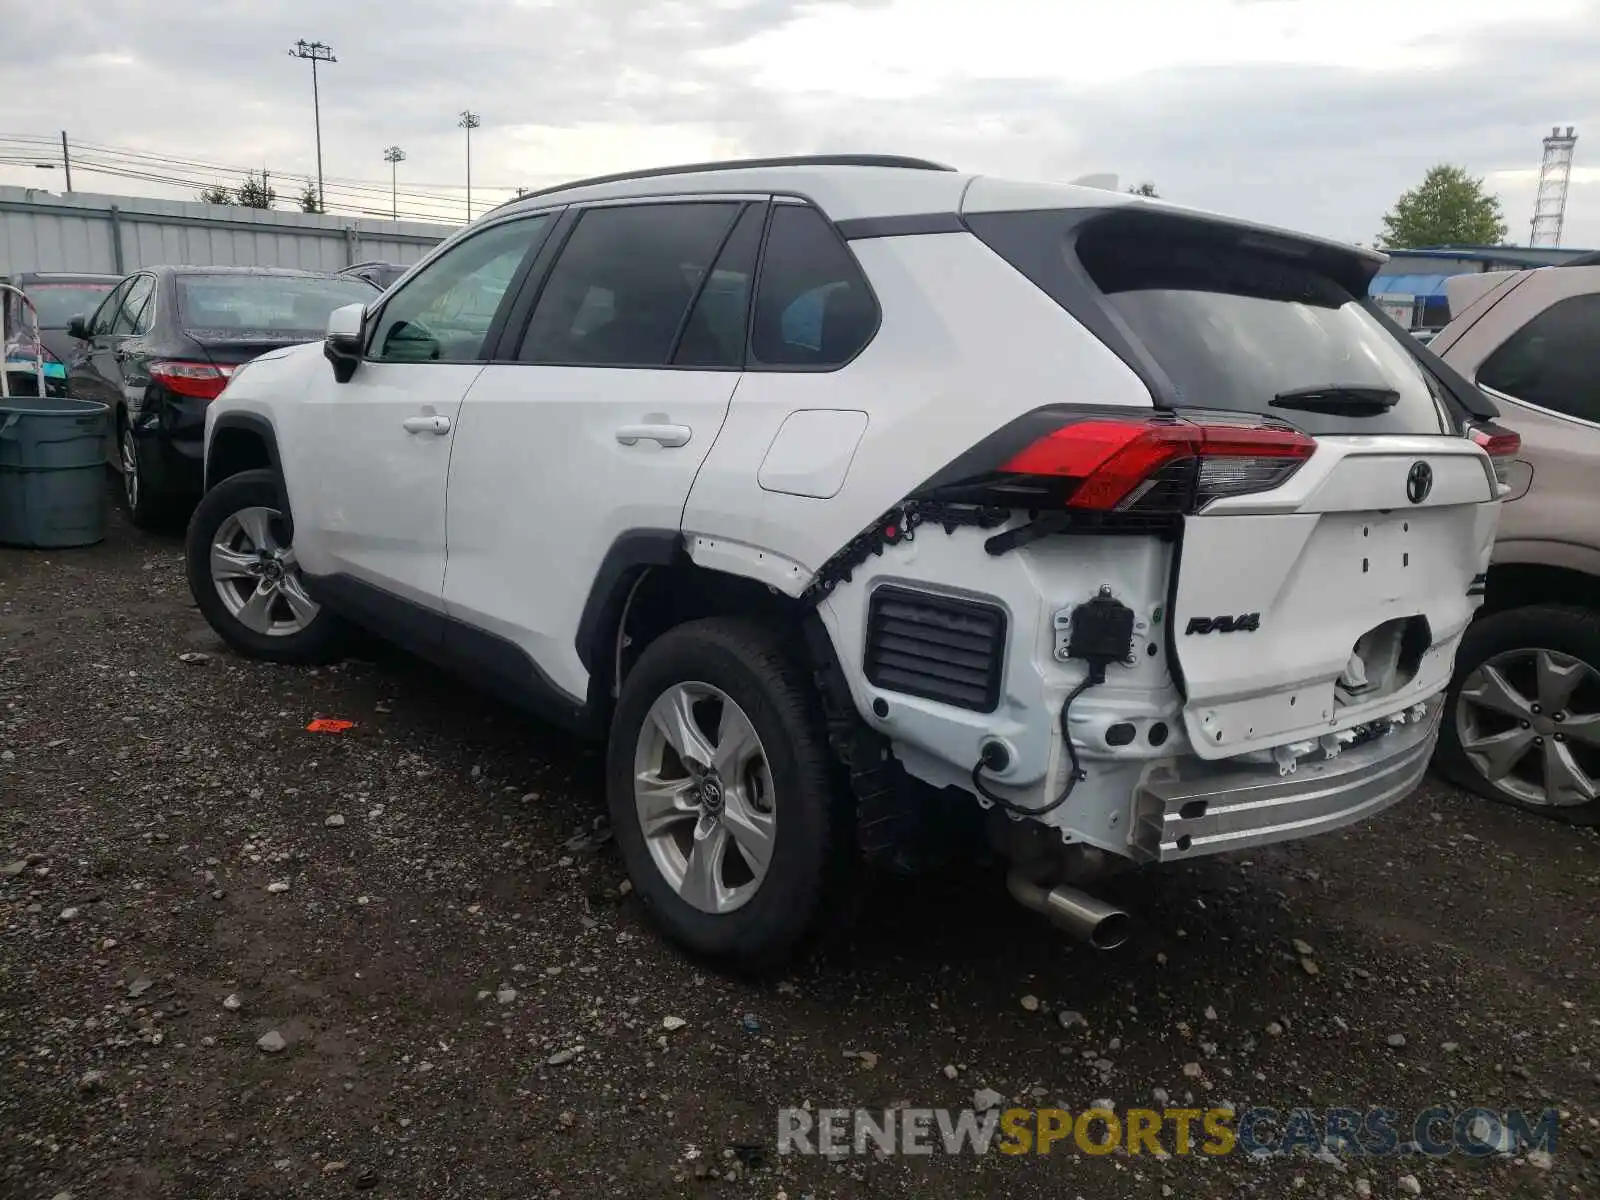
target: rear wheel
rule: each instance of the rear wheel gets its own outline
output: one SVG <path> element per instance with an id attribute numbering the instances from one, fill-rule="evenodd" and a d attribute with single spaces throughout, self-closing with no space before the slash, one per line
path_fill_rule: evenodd
<path id="1" fill-rule="evenodd" d="M 192 596 L 214 630 L 231 646 L 250 657 L 295 664 L 326 662 L 338 656 L 345 632 L 337 617 L 325 611 L 306 591 L 278 498 L 278 488 L 270 470 L 253 470 L 229 477 L 205 494 L 190 520 L 186 543 L 187 572 Z"/>
<path id="2" fill-rule="evenodd" d="M 688 949 L 749 970 L 775 967 L 790 959 L 835 917 L 845 896 L 853 853 L 848 804 L 839 790 L 811 679 L 777 634 L 755 622 L 711 618 L 669 630 L 648 647 L 624 683 L 611 731 L 607 767 L 608 800 L 617 841 L 642 903 L 669 937 Z"/>
<path id="3" fill-rule="evenodd" d="M 141 454 L 141 447 L 131 425 L 124 416 L 119 422 L 120 499 L 131 521 L 137 528 L 148 529 L 158 527 L 170 518 L 172 509 L 168 501 L 151 487 Z"/>
<path id="4" fill-rule="evenodd" d="M 1439 767 L 1453 781 L 1487 798 L 1575 824 L 1600 824 L 1600 618 L 1587 610 L 1561 607 L 1530 607 L 1497 613 L 1477 620 L 1469 628 L 1458 653 L 1455 679 L 1449 691 L 1438 754 Z"/>

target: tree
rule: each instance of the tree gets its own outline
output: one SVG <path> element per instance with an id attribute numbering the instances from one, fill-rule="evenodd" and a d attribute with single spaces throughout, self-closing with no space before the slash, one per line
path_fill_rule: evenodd
<path id="1" fill-rule="evenodd" d="M 1153 182 L 1146 181 L 1130 187 L 1126 190 L 1132 194 L 1144 197 L 1153 198 L 1159 198 L 1159 194 Z"/>
<path id="2" fill-rule="evenodd" d="M 1507 232 L 1499 199 L 1484 192 L 1482 179 L 1470 177 L 1464 169 L 1446 163 L 1431 168 L 1420 185 L 1402 194 L 1391 211 L 1383 217 L 1383 229 L 1379 237 L 1382 247 L 1411 249 L 1455 245 L 1492 245 L 1501 243 Z"/>
<path id="3" fill-rule="evenodd" d="M 233 205 L 235 202 L 232 195 L 227 188 L 220 185 L 214 185 L 201 191 L 198 199 L 203 203 L 219 205 Z"/>
<path id="4" fill-rule="evenodd" d="M 258 175 L 252 171 L 236 191 L 237 203 L 243 207 L 262 209 L 271 209 L 278 195 L 268 182 L 268 173 L 264 171 Z"/>
<path id="5" fill-rule="evenodd" d="M 299 198 L 299 202 L 302 212 L 316 214 L 324 212 L 316 186 L 313 182 L 308 181 Z"/>

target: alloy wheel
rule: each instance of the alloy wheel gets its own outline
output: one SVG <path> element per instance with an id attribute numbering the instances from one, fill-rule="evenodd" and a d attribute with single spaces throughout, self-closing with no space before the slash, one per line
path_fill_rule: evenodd
<path id="1" fill-rule="evenodd" d="M 305 590 L 293 549 L 280 536 L 281 514 L 273 508 L 249 506 L 225 518 L 213 539 L 208 560 L 211 580 L 229 613 L 248 629 L 269 636 L 288 636 L 304 631 L 318 615 L 320 607 Z"/>
<path id="2" fill-rule="evenodd" d="M 650 856 L 665 880 L 684 901 L 702 912 L 720 915 L 735 911 L 753 898 L 767 874 L 775 843 L 776 816 L 772 770 L 760 738 L 747 713 L 722 690 L 704 683 L 688 682 L 672 686 L 651 705 L 637 739 L 634 767 L 634 793 L 639 822 Z"/>
<path id="3" fill-rule="evenodd" d="M 1553 650 L 1528 648 L 1506 651 L 1483 662 L 1462 681 L 1455 714 L 1461 747 L 1467 760 L 1489 785 L 1510 799 L 1527 805 L 1557 807 L 1587 804 L 1600 798 L 1600 672 L 1583 660 Z"/>
<path id="4" fill-rule="evenodd" d="M 137 441 L 131 426 L 124 426 L 121 442 L 121 458 L 123 486 L 127 502 L 130 510 L 137 509 L 140 488 L 139 481 L 138 452 Z"/>

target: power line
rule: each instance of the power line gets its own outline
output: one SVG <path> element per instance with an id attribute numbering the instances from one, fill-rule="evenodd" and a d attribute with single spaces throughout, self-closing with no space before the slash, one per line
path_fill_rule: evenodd
<path id="1" fill-rule="evenodd" d="M 220 186 L 219 173 L 248 174 L 242 168 L 215 168 L 210 165 L 187 166 L 147 155 L 127 160 L 116 154 L 108 158 L 98 153 L 85 155 L 79 143 L 79 156 L 75 163 L 79 169 L 187 189 Z M 427 220 L 462 220 L 462 199 L 396 190 L 391 194 L 392 208 L 404 199 L 411 214 Z M 330 205 L 357 208 L 365 208 L 375 196 L 391 190 L 387 187 L 329 184 L 326 189 L 331 196 Z M 35 149 L 0 145 L 0 161 L 47 166 L 57 165 Z M 309 177 L 291 172 L 280 172 L 280 180 L 310 184 Z"/>
<path id="2" fill-rule="evenodd" d="M 123 158 L 139 159 L 159 164 L 189 167 L 229 175 L 242 175 L 252 168 L 81 140 L 73 138 L 72 147 L 78 151 L 90 150 Z M 326 176 L 327 183 L 344 185 L 348 190 L 363 190 L 378 194 L 388 193 L 388 182 L 359 177 Z M 48 148 L 47 152 L 53 159 L 58 143 L 56 137 L 27 134 L 0 133 L 0 142 L 15 142 Z M 427 181 L 414 181 L 410 195 L 459 204 L 463 203 L 462 197 L 414 190 L 418 188 L 455 188 L 456 184 Z M 514 195 L 520 185 L 484 185 L 479 183 L 478 188 Z M 566 176 L 552 175 L 538 178 L 557 182 Z M 281 172 L 287 176 L 295 173 Z"/>

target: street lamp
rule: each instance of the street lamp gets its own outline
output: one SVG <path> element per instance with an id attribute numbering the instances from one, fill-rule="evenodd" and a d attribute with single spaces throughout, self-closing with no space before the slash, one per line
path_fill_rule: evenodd
<path id="1" fill-rule="evenodd" d="M 471 219 L 471 131 L 480 127 L 481 123 L 480 115 L 468 110 L 464 110 L 459 114 L 458 125 L 466 130 L 467 141 L 466 146 L 466 216 L 469 223 Z"/>
<path id="2" fill-rule="evenodd" d="M 291 56 L 310 61 L 312 68 L 315 124 L 318 192 L 318 208 L 325 211 L 325 196 L 323 186 L 323 173 L 320 131 L 320 104 L 317 69 L 318 62 L 333 63 L 337 61 L 330 46 L 319 42 L 309 42 L 301 38 L 289 52 Z"/>
<path id="3" fill-rule="evenodd" d="M 398 145 L 392 145 L 384 150 L 384 158 L 391 166 L 392 198 L 393 219 L 398 223 L 397 190 L 397 164 L 406 159 L 406 154 Z"/>

